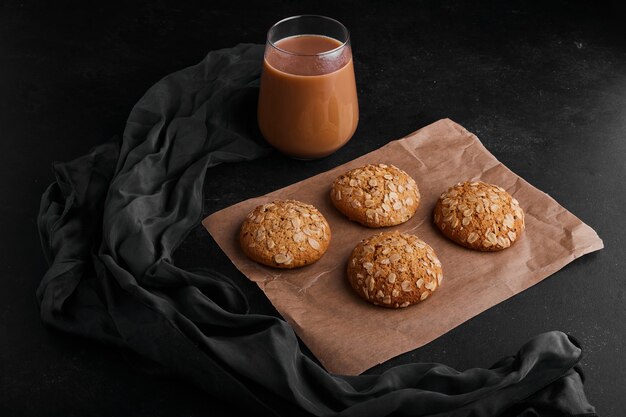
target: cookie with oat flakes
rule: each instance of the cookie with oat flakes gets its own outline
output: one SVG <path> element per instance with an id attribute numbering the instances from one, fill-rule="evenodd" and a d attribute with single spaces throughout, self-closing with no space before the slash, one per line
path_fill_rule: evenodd
<path id="1" fill-rule="evenodd" d="M 420 202 L 420 193 L 416 182 L 404 171 L 392 165 L 378 164 L 369 164 L 351 170 L 339 176 L 332 185 L 330 196 L 335 207 L 350 219 L 372 228 L 376 228 L 396 225 L 406 222 L 414 215 Z"/>
<path id="2" fill-rule="evenodd" d="M 347 274 L 350 285 L 361 298 L 373 304 L 389 308 L 403 308 L 421 302 L 431 295 L 441 285 L 443 276 L 441 264 L 432 248 L 416 236 L 395 231 L 376 234 L 360 242 L 354 249 L 348 261 Z"/>
<path id="3" fill-rule="evenodd" d="M 481 251 L 498 251 L 508 248 L 519 239 L 525 227 L 524 218 L 524 213 L 517 200 L 501 187 L 479 181 L 472 181 L 457 184 L 441 194 L 435 207 L 433 215 L 434 222 L 443 234 L 455 242 L 465 247 Z"/>
<path id="4" fill-rule="evenodd" d="M 253 260 L 262 264 L 278 268 L 290 269 L 314 263 L 321 258 L 328 248 L 331 238 L 330 226 L 325 218 L 314 206 L 295 200 L 277 200 L 272 202 L 258 206 L 248 214 L 241 226 L 239 238 L 241 248 L 246 255 Z"/>

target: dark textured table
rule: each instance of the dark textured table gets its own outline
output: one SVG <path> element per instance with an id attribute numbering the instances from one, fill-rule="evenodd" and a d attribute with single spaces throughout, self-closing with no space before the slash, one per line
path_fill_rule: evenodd
<path id="1" fill-rule="evenodd" d="M 585 352 L 582 362 L 588 397 L 601 416 L 619 416 L 626 410 L 626 300 L 624 232 L 626 225 L 626 28 L 617 3 L 569 2 L 559 1 L 540 6 L 525 2 L 479 2 L 471 6 L 461 2 L 323 2 L 317 5 L 269 1 L 246 5 L 233 1 L 167 5 L 163 2 L 135 2 L 127 6 L 51 3 L 47 5 L 5 0 L 0 5 L 0 142 L 2 249 L 0 253 L 0 416 L 170 416 L 241 415 L 234 405 L 228 405 L 175 376 L 145 373 L 132 353 L 50 330 L 41 324 L 34 292 L 46 268 L 39 244 L 35 222 L 40 196 L 52 180 L 51 161 L 72 159 L 123 131 L 125 119 L 134 103 L 162 76 L 200 61 L 208 51 L 246 42 L 263 43 L 267 27 L 284 16 L 305 13 L 326 14 L 341 20 L 351 30 L 361 111 L 360 125 L 353 139 L 337 153 L 319 161 L 299 162 L 275 154 L 255 162 L 221 166 L 213 170 L 205 189 L 207 213 L 331 168 L 446 116 L 475 133 L 499 160 L 596 229 L 607 248 L 575 261 L 541 283 L 469 321 L 426 346 L 380 365 L 373 372 L 411 361 L 436 361 L 462 369 L 487 366 L 502 356 L 514 353 L 529 337 L 553 329 L 569 332 L 581 342 Z M 258 289 L 239 274 L 199 226 L 178 249 L 175 262 L 184 266 L 214 266 L 237 278 L 256 311 L 275 313 Z"/>

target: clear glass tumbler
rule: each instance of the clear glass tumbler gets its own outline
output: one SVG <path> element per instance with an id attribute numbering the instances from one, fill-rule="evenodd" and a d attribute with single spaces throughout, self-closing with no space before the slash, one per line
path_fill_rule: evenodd
<path id="1" fill-rule="evenodd" d="M 273 147 L 292 157 L 302 159 L 315 159 L 331 154 L 348 142 L 355 132 L 359 118 L 357 94 L 349 33 L 345 26 L 331 18 L 313 15 L 304 15 L 284 19 L 272 26 L 268 32 L 261 80 L 258 111 L 258 123 L 263 136 Z"/>

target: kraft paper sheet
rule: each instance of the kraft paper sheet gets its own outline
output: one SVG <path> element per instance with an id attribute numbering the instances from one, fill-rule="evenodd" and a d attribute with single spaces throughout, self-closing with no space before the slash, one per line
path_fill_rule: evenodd
<path id="1" fill-rule="evenodd" d="M 443 119 L 361 157 L 323 173 L 260 197 L 247 200 L 210 215 L 202 223 L 239 270 L 258 285 L 279 312 L 328 371 L 340 374 L 356 375 L 393 357 L 426 344 L 480 313 L 539 282 L 582 255 L 601 249 L 604 245 L 596 232 L 546 194 L 531 185 L 504 166 L 485 148 L 477 137 L 449 119 Z M 354 294 L 345 277 L 348 256 L 357 243 L 372 234 L 395 229 L 417 235 L 433 247 L 443 265 L 443 285 L 424 302 L 404 309 L 392 310 L 371 305 Z M 256 206 L 277 199 L 295 199 L 317 206 L 331 225 L 332 239 L 328 252 L 315 264 L 292 270 L 281 270 L 263 266 L 248 259 L 238 246 L 239 228 L 246 215 Z M 525 212 L 526 230 L 515 245 L 501 252 L 485 253 L 466 249 L 450 241 L 433 225 L 432 212 L 438 196 L 450 186 L 464 180 L 480 180 L 502 186 L 518 200 Z M 414 217 L 404 224 L 385 229 L 370 229 L 348 220 L 334 208 L 329 198 L 330 186 L 335 178 L 346 171 L 368 163 L 393 164 L 409 173 L 416 181 L 420 189 L 422 200 Z"/>

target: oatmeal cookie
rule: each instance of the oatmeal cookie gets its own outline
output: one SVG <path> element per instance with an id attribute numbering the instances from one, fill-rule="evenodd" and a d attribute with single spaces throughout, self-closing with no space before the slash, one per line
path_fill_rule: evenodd
<path id="1" fill-rule="evenodd" d="M 525 227 L 524 218 L 524 213 L 517 200 L 501 187 L 479 181 L 459 183 L 442 193 L 434 209 L 433 218 L 435 224 L 448 238 L 465 247 L 482 251 L 498 251 L 508 248 L 519 239 Z"/>
<path id="2" fill-rule="evenodd" d="M 330 195 L 334 206 L 351 220 L 356 221 L 368 227 L 375 228 L 397 225 L 405 222 L 413 216 L 420 202 L 420 193 L 415 180 L 402 170 L 392 165 L 379 164 L 375 165 L 370 164 L 353 169 L 338 177 L 333 183 Z"/>
<path id="3" fill-rule="evenodd" d="M 354 290 L 360 297 L 373 304 L 389 308 L 403 308 L 421 302 L 431 295 L 441 285 L 443 276 L 441 264 L 432 248 L 416 236 L 395 231 L 377 234 L 360 242 L 353 251 L 348 261 L 347 276 L 350 284 Z"/>
<path id="4" fill-rule="evenodd" d="M 294 268 L 310 264 L 320 259 L 329 246 L 331 238 L 330 226 L 325 218 L 314 206 L 293 200 L 277 200 L 272 202 L 258 206 L 248 214 L 241 227 L 239 238 L 241 247 L 244 253 L 253 260 L 262 264 L 278 268 Z"/>

